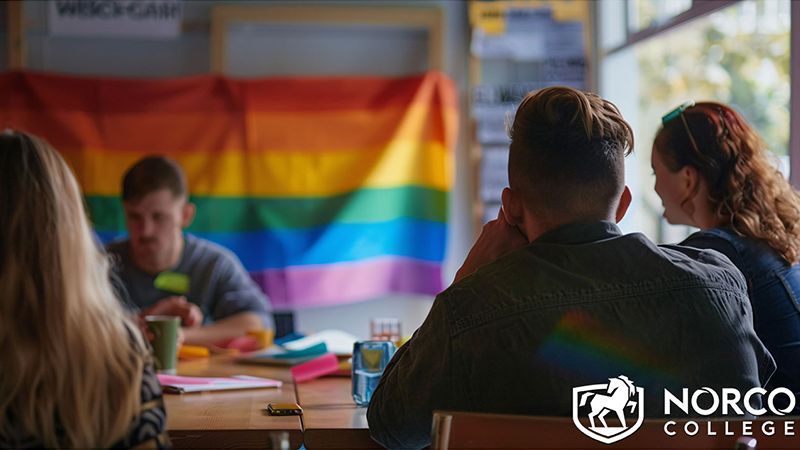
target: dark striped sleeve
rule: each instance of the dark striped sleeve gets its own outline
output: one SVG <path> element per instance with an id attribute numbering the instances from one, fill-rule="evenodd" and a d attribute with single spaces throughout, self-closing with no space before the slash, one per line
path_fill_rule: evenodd
<path id="1" fill-rule="evenodd" d="M 133 424 L 130 434 L 114 448 L 148 448 L 167 449 L 172 447 L 166 431 L 167 425 L 165 408 L 162 395 L 162 388 L 153 369 L 152 364 L 147 364 L 145 368 L 142 379 L 141 394 L 141 411 L 138 421 Z"/>

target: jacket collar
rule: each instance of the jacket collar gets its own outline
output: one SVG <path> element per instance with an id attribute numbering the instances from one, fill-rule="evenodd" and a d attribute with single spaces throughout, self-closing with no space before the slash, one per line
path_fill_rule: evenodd
<path id="1" fill-rule="evenodd" d="M 570 245 L 588 243 L 624 235 L 615 223 L 607 221 L 581 221 L 560 226 L 544 233 L 534 240 L 533 243 L 558 244 L 565 244 Z"/>

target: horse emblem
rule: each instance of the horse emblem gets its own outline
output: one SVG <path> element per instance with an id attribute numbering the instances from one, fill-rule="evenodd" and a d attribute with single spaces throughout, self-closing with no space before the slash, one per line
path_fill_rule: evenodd
<path id="1" fill-rule="evenodd" d="M 590 437 L 606 444 L 610 444 L 628 437 L 640 427 L 644 418 L 644 390 L 634 386 L 633 382 L 624 375 L 613 378 L 610 378 L 608 384 L 597 384 L 573 388 L 573 421 L 580 431 Z M 609 426 L 605 419 L 606 415 L 613 412 L 621 426 Z M 624 413 L 627 407 L 631 414 L 636 414 L 636 422 L 629 427 Z M 580 421 L 580 412 L 582 408 L 585 412 L 588 408 L 589 427 Z"/>

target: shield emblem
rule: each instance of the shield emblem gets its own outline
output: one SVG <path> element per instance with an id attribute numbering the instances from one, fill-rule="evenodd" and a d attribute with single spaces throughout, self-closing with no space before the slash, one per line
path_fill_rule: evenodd
<path id="1" fill-rule="evenodd" d="M 573 422 L 582 433 L 593 439 L 606 444 L 617 442 L 629 436 L 639 429 L 644 419 L 644 389 L 640 387 L 636 388 L 626 376 L 621 376 L 609 379 L 609 383 L 583 386 L 573 388 Z M 625 410 L 635 415 L 635 422 L 631 423 L 633 417 L 626 417 Z"/>

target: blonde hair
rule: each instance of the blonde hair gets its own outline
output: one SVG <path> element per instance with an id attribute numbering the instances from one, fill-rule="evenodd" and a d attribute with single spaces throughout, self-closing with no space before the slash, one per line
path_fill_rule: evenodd
<path id="1" fill-rule="evenodd" d="M 729 226 L 740 236 L 764 242 L 777 252 L 787 263 L 794 264 L 800 257 L 800 195 L 770 162 L 766 144 L 738 113 L 726 106 L 715 102 L 701 102 L 685 111 L 686 126 L 681 120 L 671 120 L 664 125 L 656 137 L 654 146 L 670 171 L 675 172 L 686 166 L 695 168 L 708 185 L 709 195 L 708 201 L 720 223 Z"/>
<path id="2" fill-rule="evenodd" d="M 37 137 L 22 132 L 6 131 L 0 134 L 0 178 L 3 184 L 0 197 L 0 302 L 0 440 L 12 443 L 21 438 L 35 438 L 45 446 L 63 448 L 110 447 L 127 435 L 139 414 L 143 366 L 148 359 L 143 339 L 130 314 L 123 309 L 109 282 L 109 261 L 96 245 L 85 213 L 80 189 L 67 164 L 53 148 Z"/>

